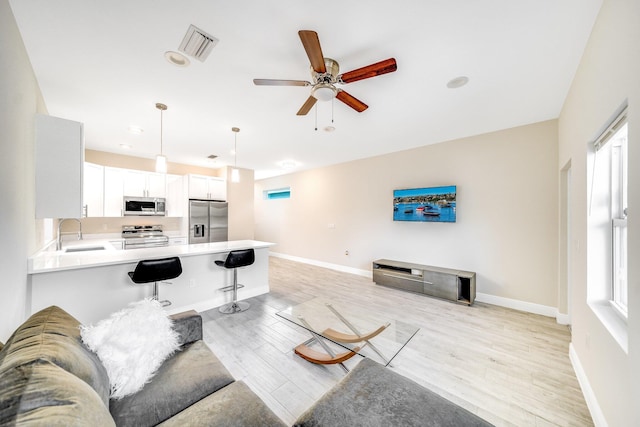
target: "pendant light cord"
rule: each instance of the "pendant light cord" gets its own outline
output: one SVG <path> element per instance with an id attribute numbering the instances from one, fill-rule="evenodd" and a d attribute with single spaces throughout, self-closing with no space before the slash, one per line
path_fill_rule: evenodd
<path id="1" fill-rule="evenodd" d="M 161 149 L 160 154 L 163 155 L 163 111 L 161 108 L 161 128 L 160 137 Z"/>

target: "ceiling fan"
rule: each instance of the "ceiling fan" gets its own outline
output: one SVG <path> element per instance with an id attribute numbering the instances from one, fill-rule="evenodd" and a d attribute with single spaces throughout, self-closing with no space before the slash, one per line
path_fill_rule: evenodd
<path id="1" fill-rule="evenodd" d="M 318 36 L 315 31 L 302 30 L 298 33 L 311 64 L 311 70 L 312 82 L 301 80 L 253 79 L 254 85 L 279 86 L 312 86 L 311 93 L 296 115 L 306 115 L 318 100 L 327 101 L 336 98 L 358 112 L 366 110 L 368 106 L 342 89 L 336 87 L 336 84 L 346 84 L 361 80 L 396 71 L 397 65 L 394 57 L 339 75 L 339 65 L 337 61 L 323 56 Z"/>

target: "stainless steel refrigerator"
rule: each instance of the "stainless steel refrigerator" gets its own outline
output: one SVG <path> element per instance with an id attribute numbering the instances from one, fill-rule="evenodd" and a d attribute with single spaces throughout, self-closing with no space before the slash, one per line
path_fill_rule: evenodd
<path id="1" fill-rule="evenodd" d="M 224 241 L 228 241 L 228 206 L 227 202 L 212 201 L 206 200 L 189 200 L 189 243 L 202 243 Z"/>

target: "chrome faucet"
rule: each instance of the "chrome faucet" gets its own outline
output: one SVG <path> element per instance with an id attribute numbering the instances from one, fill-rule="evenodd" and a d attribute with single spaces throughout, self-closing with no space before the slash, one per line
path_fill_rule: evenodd
<path id="1" fill-rule="evenodd" d="M 77 221 L 79 225 L 78 237 L 78 241 L 83 239 L 82 232 L 82 225 L 80 219 L 74 218 L 64 218 L 59 221 L 57 231 L 56 250 L 61 250 L 62 248 L 62 239 L 61 226 L 67 219 L 71 219 Z"/>

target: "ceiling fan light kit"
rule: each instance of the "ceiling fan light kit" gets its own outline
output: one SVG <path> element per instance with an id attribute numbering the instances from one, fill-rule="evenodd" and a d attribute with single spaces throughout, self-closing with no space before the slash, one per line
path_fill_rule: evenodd
<path id="1" fill-rule="evenodd" d="M 301 80 L 253 79 L 255 85 L 276 86 L 312 86 L 310 95 L 296 115 L 306 115 L 318 100 L 323 101 L 328 101 L 336 98 L 359 113 L 366 110 L 368 106 L 342 89 L 337 88 L 336 84 L 342 85 L 396 71 L 398 66 L 394 57 L 339 75 L 339 64 L 336 60 L 324 57 L 316 31 L 302 30 L 298 33 L 311 65 L 311 72 L 312 82 Z"/>
<path id="2" fill-rule="evenodd" d="M 325 83 L 321 83 L 314 86 L 312 90 L 311 95 L 315 98 L 320 101 L 329 101 L 335 97 L 337 93 L 337 88 L 330 84 Z"/>

